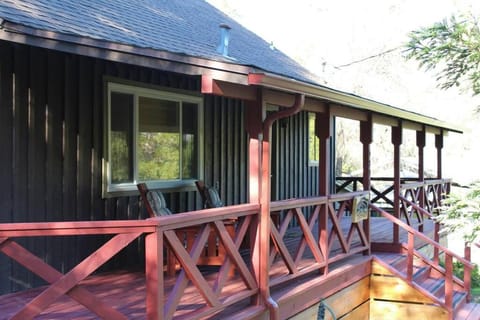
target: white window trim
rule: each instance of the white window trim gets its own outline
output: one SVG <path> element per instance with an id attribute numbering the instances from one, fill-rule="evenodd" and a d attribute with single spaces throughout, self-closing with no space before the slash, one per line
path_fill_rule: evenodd
<path id="1" fill-rule="evenodd" d="M 146 180 L 151 188 L 157 188 L 165 190 L 180 190 L 194 186 L 194 182 L 198 179 L 203 179 L 202 175 L 204 167 L 204 145 L 203 141 L 204 129 L 203 122 L 204 112 L 203 97 L 199 95 L 194 95 L 170 91 L 168 88 L 161 88 L 155 89 L 132 85 L 123 84 L 108 81 L 106 91 L 107 97 L 105 114 L 106 118 L 104 134 L 104 155 L 103 178 L 103 196 L 108 197 L 117 196 L 130 193 L 137 190 L 136 184 L 143 181 L 138 181 L 138 156 L 136 150 L 138 135 L 138 112 L 139 96 L 167 100 L 182 103 L 192 103 L 198 105 L 198 117 L 197 121 L 198 135 L 198 157 L 197 161 L 198 177 L 193 179 L 163 180 Z M 128 94 L 132 94 L 134 97 L 133 118 L 134 116 L 133 133 L 133 183 L 112 184 L 110 167 L 111 151 L 110 137 L 111 129 L 111 91 Z M 180 121 L 180 132 L 182 132 L 183 126 L 183 121 Z M 179 116 L 182 120 L 182 109 L 181 107 Z M 181 167 L 182 157 L 180 157 L 180 165 Z"/>

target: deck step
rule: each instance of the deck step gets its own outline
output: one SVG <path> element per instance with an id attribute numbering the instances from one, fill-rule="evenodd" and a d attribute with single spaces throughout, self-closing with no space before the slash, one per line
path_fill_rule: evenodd
<path id="1" fill-rule="evenodd" d="M 220 320 L 221 319 L 243 320 L 244 319 L 253 319 L 262 318 L 266 313 L 266 308 L 263 306 L 248 306 L 243 309 L 243 310 L 239 312 L 231 313 L 227 315 L 223 312 L 212 317 L 210 319 Z"/>
<path id="2" fill-rule="evenodd" d="M 434 296 L 438 298 L 440 298 L 444 295 L 444 291 L 445 279 L 441 278 L 436 278 L 428 277 L 418 284 Z"/>
<path id="3" fill-rule="evenodd" d="M 431 269 L 429 266 L 421 266 L 423 267 L 419 267 L 413 275 L 413 281 L 421 285 L 425 281 L 429 278 Z"/>
<path id="4" fill-rule="evenodd" d="M 458 320 L 480 320 L 480 304 L 474 303 L 468 303 L 464 305 L 456 312 L 455 319 Z"/>

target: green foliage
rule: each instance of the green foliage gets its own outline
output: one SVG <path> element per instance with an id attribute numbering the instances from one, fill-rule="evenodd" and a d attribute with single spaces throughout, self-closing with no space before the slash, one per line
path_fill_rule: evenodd
<path id="1" fill-rule="evenodd" d="M 139 179 L 143 181 L 152 180 L 164 180 L 179 179 L 180 175 L 179 169 L 180 159 L 179 149 L 180 149 L 179 133 L 149 132 L 140 132 L 138 138 L 138 173 Z"/>
<path id="2" fill-rule="evenodd" d="M 410 33 L 410 39 L 406 47 L 407 58 L 411 59 L 415 59 L 420 62 L 420 66 L 429 69 L 440 69 L 437 78 L 440 88 L 445 89 L 462 85 L 465 79 L 469 81 L 475 95 L 480 94 L 480 72 L 479 68 L 480 60 L 480 31 L 479 24 L 476 18 L 470 15 L 461 17 L 459 21 L 455 16 L 436 23 L 429 27 L 419 29 Z"/>
<path id="3" fill-rule="evenodd" d="M 472 288 L 476 288 L 480 287 L 480 276 L 479 269 L 477 265 L 475 265 L 473 271 L 472 269 L 471 278 L 471 286 Z M 462 263 L 455 261 L 454 264 L 454 274 L 459 278 L 463 278 L 464 266 Z"/>
<path id="4" fill-rule="evenodd" d="M 440 208 L 440 215 L 436 218 L 443 226 L 442 232 L 448 233 L 457 232 L 462 232 L 465 242 L 472 243 L 480 240 L 480 184 L 478 183 L 472 186 L 466 194 L 457 194 L 453 193 L 449 195 Z"/>
<path id="5" fill-rule="evenodd" d="M 480 274 L 479 270 L 478 265 L 474 265 L 474 267 L 471 273 L 471 287 L 474 288 L 479 288 L 480 290 Z M 463 279 L 464 273 L 464 267 L 463 263 L 454 260 L 453 265 L 453 272 L 456 277 L 460 279 Z M 440 265 L 445 268 L 445 264 L 443 260 L 442 262 L 441 260 Z"/>

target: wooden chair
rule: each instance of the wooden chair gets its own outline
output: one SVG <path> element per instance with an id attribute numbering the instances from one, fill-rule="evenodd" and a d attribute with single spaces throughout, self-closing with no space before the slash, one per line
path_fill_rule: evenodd
<path id="1" fill-rule="evenodd" d="M 171 215 L 173 213 L 167 208 L 165 199 L 162 193 L 157 190 L 149 190 L 145 183 L 139 183 L 137 186 L 142 200 L 150 217 Z M 220 266 L 224 263 L 226 252 L 215 230 L 211 230 L 208 240 L 202 253 L 197 261 L 197 265 L 203 265 Z M 183 243 L 189 253 L 199 231 L 199 227 L 189 227 L 187 228 L 176 229 L 176 233 L 178 237 Z M 166 249 L 166 272 L 168 276 L 174 276 L 177 268 L 181 265 L 178 263 L 174 253 L 167 244 Z M 233 239 L 235 232 L 235 223 L 226 220 L 225 225 L 228 232 Z M 234 271 L 232 267 L 230 274 L 233 274 Z"/>
<path id="2" fill-rule="evenodd" d="M 195 182 L 197 188 L 201 196 L 204 208 L 214 208 L 223 207 L 224 205 L 220 198 L 220 197 L 216 188 L 206 186 L 204 182 L 201 180 L 199 180 Z"/>

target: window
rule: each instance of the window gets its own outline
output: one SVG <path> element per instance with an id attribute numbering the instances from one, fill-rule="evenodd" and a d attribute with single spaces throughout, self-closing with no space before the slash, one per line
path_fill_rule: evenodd
<path id="1" fill-rule="evenodd" d="M 315 120 L 316 116 L 315 113 L 310 112 L 312 113 L 308 113 L 308 135 L 309 143 L 308 147 L 309 157 L 309 165 L 312 166 L 318 166 L 319 162 L 319 140 L 317 136 L 315 134 Z"/>
<path id="2" fill-rule="evenodd" d="M 202 147 L 201 142 L 201 121 L 203 117 L 202 97 L 181 94 L 114 83 L 108 83 L 108 126 L 107 143 L 108 147 L 106 172 L 107 192 L 135 190 L 138 182 L 150 181 L 158 188 L 173 188 L 188 185 L 200 176 Z"/>

